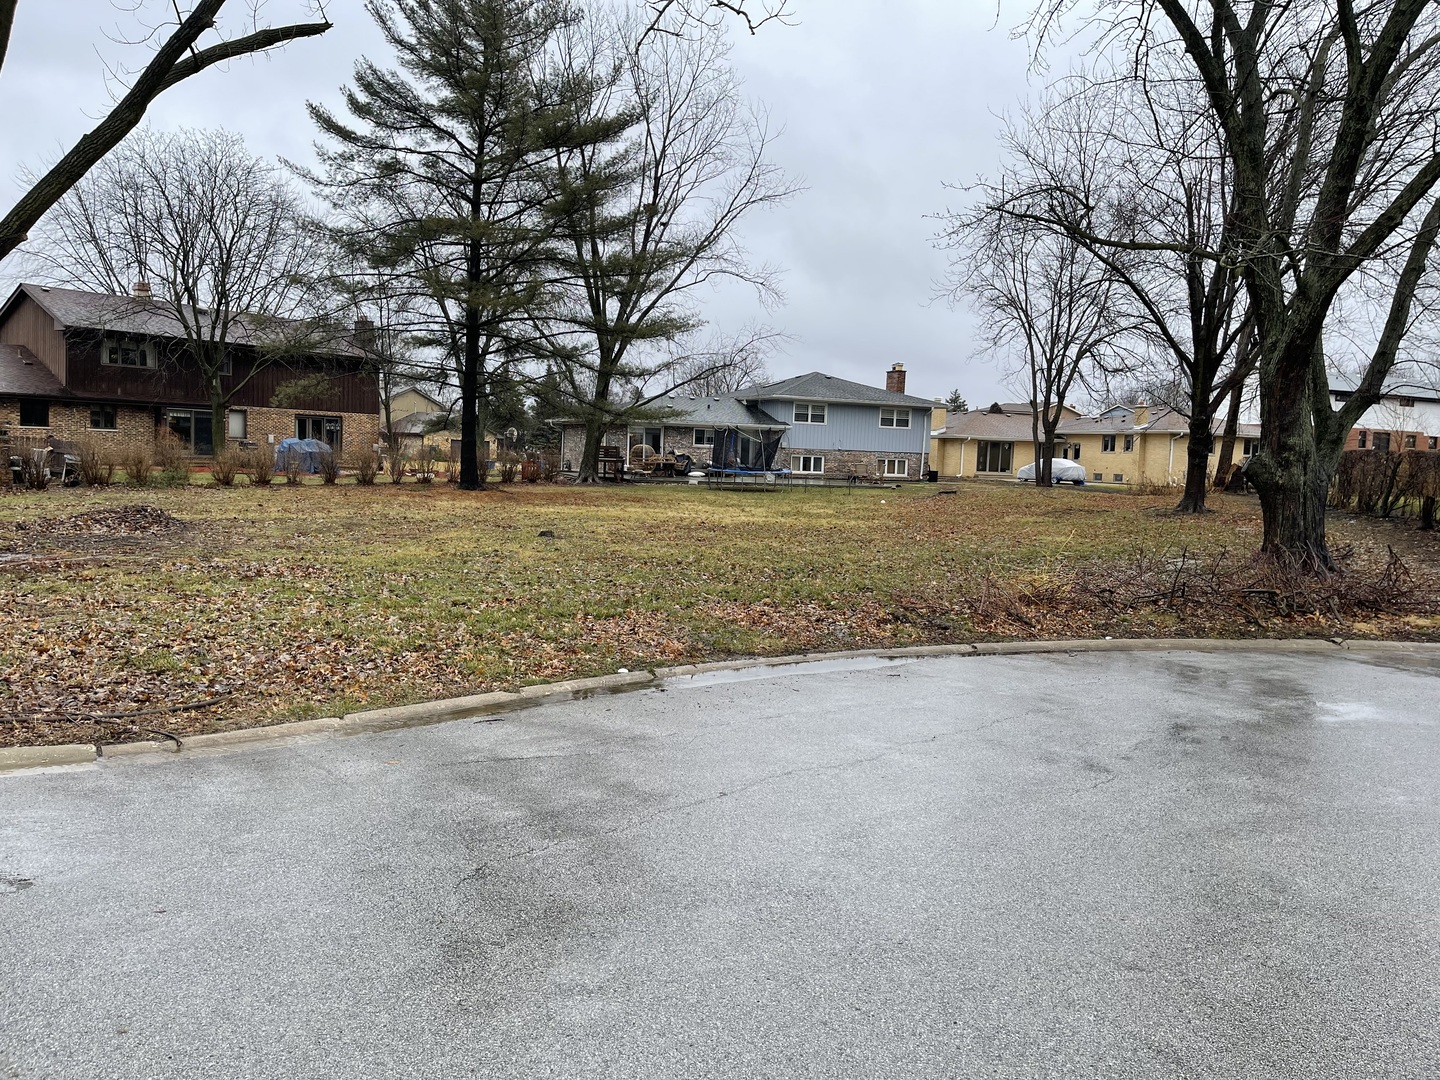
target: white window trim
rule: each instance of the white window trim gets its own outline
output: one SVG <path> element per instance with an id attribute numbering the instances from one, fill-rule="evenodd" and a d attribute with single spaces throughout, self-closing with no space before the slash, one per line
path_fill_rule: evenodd
<path id="1" fill-rule="evenodd" d="M 909 430 L 912 425 L 912 410 L 904 407 L 881 407 L 879 411 L 879 426 L 888 430 Z M 891 414 L 892 423 L 887 425 L 885 421 L 887 413 Z M 898 422 L 903 415 L 905 421 L 904 425 Z"/>
<path id="2" fill-rule="evenodd" d="M 797 401 L 792 404 L 792 423 L 800 424 L 801 423 L 822 426 L 828 424 L 829 411 L 827 402 L 803 402 Z M 807 419 L 801 421 L 797 417 L 793 408 L 803 405 L 807 408 Z M 816 421 L 809 418 L 814 415 L 812 411 L 817 406 L 823 410 L 823 419 Z"/>
<path id="3" fill-rule="evenodd" d="M 692 445 L 698 447 L 712 447 L 716 445 L 715 429 L 697 427 L 692 430 Z M 709 434 L 709 442 L 702 441 L 697 437 L 703 432 Z"/>
<path id="4" fill-rule="evenodd" d="M 797 453 L 792 455 L 792 471 L 800 475 L 823 475 L 825 466 L 824 454 L 801 454 Z M 806 470 L 801 463 L 808 458 L 812 464 L 812 468 Z M 813 466 L 818 462 L 818 468 Z"/>
<path id="5" fill-rule="evenodd" d="M 882 475 L 887 478 L 908 478 L 908 459 L 904 458 L 880 458 Z M 893 464 L 897 464 L 901 467 L 899 472 L 894 472 L 889 468 Z"/>
<path id="6" fill-rule="evenodd" d="M 243 408 L 237 409 L 227 409 L 226 416 L 226 438 L 243 440 L 248 439 L 248 410 Z M 238 435 L 232 434 L 232 418 L 238 415 L 241 419 L 242 432 Z"/>

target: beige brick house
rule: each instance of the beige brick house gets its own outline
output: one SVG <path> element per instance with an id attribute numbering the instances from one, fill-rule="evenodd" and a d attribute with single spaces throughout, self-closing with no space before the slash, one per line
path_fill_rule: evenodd
<path id="1" fill-rule="evenodd" d="M 163 306 L 143 295 L 127 297 L 24 284 L 0 308 L 0 429 L 22 438 L 73 440 L 88 436 L 120 450 L 138 442 L 150 444 L 168 429 L 193 456 L 210 456 L 216 440 L 207 392 L 176 322 Z M 218 436 L 229 442 L 277 442 L 288 437 L 317 437 L 344 455 L 372 446 L 380 439 L 379 398 L 375 379 L 368 374 L 358 332 L 315 354 L 265 361 L 257 340 L 241 340 L 232 345 L 227 378 L 237 387 L 228 408 L 226 431 Z M 271 401 L 281 383 L 318 372 L 327 375 L 325 389 L 294 408 L 272 408 Z"/>

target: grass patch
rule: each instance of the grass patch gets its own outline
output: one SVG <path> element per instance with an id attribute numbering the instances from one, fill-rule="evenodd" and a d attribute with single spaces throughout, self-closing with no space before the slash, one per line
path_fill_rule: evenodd
<path id="1" fill-rule="evenodd" d="M 1413 603 L 1390 602 L 1385 592 L 1296 596 L 1287 584 L 1242 575 L 1261 533 L 1255 500 L 1222 495 L 1204 517 L 1174 517 L 1166 497 L 966 482 L 948 497 L 923 484 L 900 491 L 809 488 L 768 494 L 651 486 L 594 489 L 536 486 L 466 494 L 442 485 L 121 488 L 17 494 L 0 502 L 0 549 L 31 557 L 0 575 L 0 601 L 12 615 L 10 642 L 0 657 L 0 744 L 119 737 L 116 730 L 69 723 L 61 718 L 144 710 L 226 695 L 215 708 L 140 721 L 181 733 L 307 717 L 655 665 L 799 651 L 1035 637 L 1352 634 L 1433 637 L 1440 633 L 1429 583 L 1437 563 L 1435 539 L 1388 523 L 1335 519 L 1336 541 L 1355 549 L 1353 582 L 1380 577 L 1392 546 L 1401 552 Z M 161 532 L 165 514 L 121 510 L 142 501 L 184 524 Z M 125 535 L 106 536 L 104 521 L 136 522 Z M 94 528 L 57 525 L 81 514 Z"/>

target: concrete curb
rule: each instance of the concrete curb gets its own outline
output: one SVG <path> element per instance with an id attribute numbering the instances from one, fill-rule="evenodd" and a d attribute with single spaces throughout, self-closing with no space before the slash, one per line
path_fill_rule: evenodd
<path id="1" fill-rule="evenodd" d="M 325 735 L 353 735 L 495 715 L 557 701 L 582 699 L 601 694 L 623 693 L 665 681 L 714 672 L 793 667 L 812 663 L 871 659 L 888 660 L 1094 652 L 1255 652 L 1321 654 L 1374 652 L 1440 658 L 1440 643 L 1377 641 L 1356 639 L 1131 639 L 1118 638 L 974 643 L 809 653 L 673 666 L 529 686 L 514 692 L 493 692 L 296 722 L 199 735 L 183 739 L 180 747 L 168 741 L 107 745 L 76 744 L 0 749 L 0 772 L 87 763 L 103 758 L 128 758 L 200 750 L 215 750 Z"/>

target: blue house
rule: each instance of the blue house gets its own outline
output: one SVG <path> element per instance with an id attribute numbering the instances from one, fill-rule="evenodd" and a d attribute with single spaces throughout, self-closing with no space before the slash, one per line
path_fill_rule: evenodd
<path id="1" fill-rule="evenodd" d="M 746 387 L 722 397 L 696 398 L 668 395 L 649 404 L 654 419 L 609 430 L 604 443 L 621 449 L 633 465 L 655 454 L 683 455 L 701 469 L 713 464 L 732 469 L 787 470 L 798 478 L 845 480 L 851 477 L 898 480 L 924 480 L 928 460 L 932 402 L 904 394 L 906 372 L 898 362 L 888 371 L 884 390 L 817 372 L 768 384 Z M 582 425 L 561 419 L 562 466 L 567 472 L 576 469 L 585 437 Z"/>
<path id="2" fill-rule="evenodd" d="M 887 373 L 884 390 L 818 372 L 814 372 L 765 385 L 747 387 L 733 393 L 735 398 L 788 426 L 782 438 L 775 466 L 790 469 L 794 474 L 843 479 L 852 476 L 923 480 L 927 465 L 932 402 L 905 394 L 905 365 L 896 362 Z"/>

